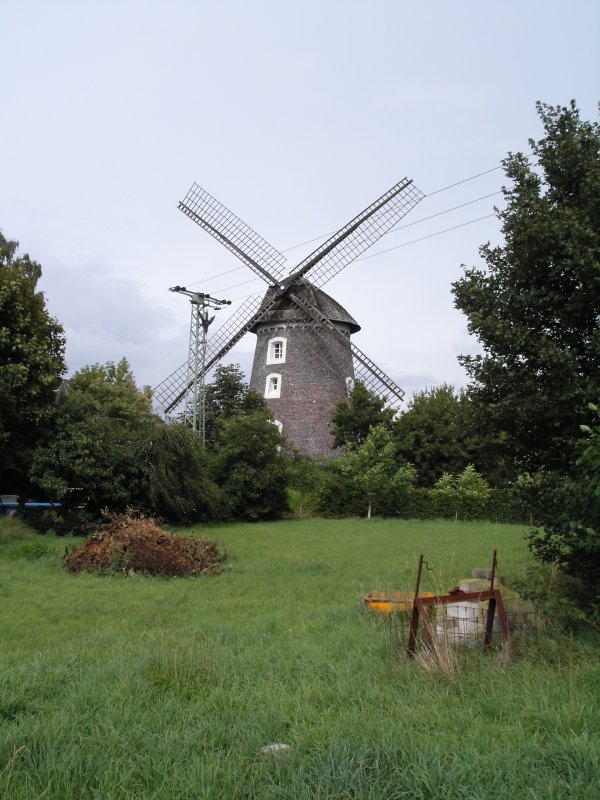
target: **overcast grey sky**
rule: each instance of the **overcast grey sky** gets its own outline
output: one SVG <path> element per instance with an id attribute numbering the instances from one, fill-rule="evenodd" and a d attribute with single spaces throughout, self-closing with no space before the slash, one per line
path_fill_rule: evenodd
<path id="1" fill-rule="evenodd" d="M 500 241 L 496 219 L 485 218 L 502 196 L 482 197 L 499 191 L 504 179 L 500 169 L 435 195 L 436 190 L 497 167 L 508 151 L 528 150 L 527 138 L 542 136 L 534 101 L 565 105 L 575 97 L 585 118 L 597 118 L 600 4 L 595 0 L 407 3 L 402 0 L 307 0 L 303 2 L 172 0 L 5 0 L 0 5 L 2 110 L 0 161 L 0 229 L 41 264 L 48 307 L 66 328 L 69 373 L 86 364 L 128 357 L 139 384 L 155 385 L 186 359 L 190 304 L 167 289 L 179 283 L 234 300 L 265 288 L 257 278 L 175 208 L 195 180 L 281 250 L 337 229 L 406 174 L 428 195 L 403 221 L 412 226 L 390 233 L 368 252 L 397 248 L 351 265 L 325 287 L 364 326 L 355 343 L 409 392 L 446 381 L 460 386 L 466 380 L 455 356 L 476 350 L 462 315 L 454 309 L 449 285 L 461 275 L 461 264 L 479 264 L 479 244 Z M 230 358 L 249 368 L 255 338 L 248 334 Z M 474 200 L 478 201 L 424 222 L 418 220 Z M 288 251 L 290 270 L 307 248 Z M 462 223 L 456 230 L 421 239 Z"/>

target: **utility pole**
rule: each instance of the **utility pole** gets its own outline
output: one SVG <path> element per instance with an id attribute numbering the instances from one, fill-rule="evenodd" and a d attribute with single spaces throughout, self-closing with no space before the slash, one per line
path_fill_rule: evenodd
<path id="1" fill-rule="evenodd" d="M 184 422 L 190 426 L 194 432 L 201 436 L 203 448 L 206 442 L 205 366 L 208 330 L 215 317 L 209 315 L 209 310 L 219 311 L 224 305 L 230 305 L 231 301 L 215 299 L 208 294 L 190 291 L 181 286 L 175 286 L 168 290 L 188 296 L 191 303 L 191 317 L 187 372 Z"/>

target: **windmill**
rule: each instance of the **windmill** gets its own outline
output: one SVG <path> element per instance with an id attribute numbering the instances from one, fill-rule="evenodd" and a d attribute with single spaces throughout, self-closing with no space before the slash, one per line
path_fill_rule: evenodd
<path id="1" fill-rule="evenodd" d="M 331 455 L 330 415 L 334 405 L 345 398 L 356 378 L 372 391 L 386 396 L 391 406 L 403 399 L 403 390 L 349 339 L 360 327 L 347 311 L 320 288 L 364 252 L 386 233 L 425 196 L 409 179 L 405 178 L 396 184 L 306 257 L 287 275 L 284 271 L 285 257 L 205 190 L 194 183 L 177 208 L 215 238 L 265 281 L 268 287 L 266 294 L 248 297 L 240 307 L 212 336 L 207 345 L 205 372 L 210 370 L 249 332 L 255 332 L 257 338 L 250 386 L 264 397 L 280 428 L 292 443 L 308 455 Z M 154 389 L 154 400 L 166 415 L 172 414 L 182 403 L 189 388 L 188 365 L 183 364 Z"/>

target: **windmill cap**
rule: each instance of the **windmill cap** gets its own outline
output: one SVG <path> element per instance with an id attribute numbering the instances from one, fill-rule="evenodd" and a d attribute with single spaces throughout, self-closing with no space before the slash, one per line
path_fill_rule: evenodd
<path id="1" fill-rule="evenodd" d="M 292 285 L 291 290 L 303 301 L 316 307 L 322 315 L 332 322 L 346 325 L 352 334 L 357 332 L 362 328 L 351 315 L 338 303 L 326 293 L 306 282 L 300 282 Z M 290 323 L 305 320 L 305 315 L 287 295 L 283 295 L 266 317 L 263 318 L 250 329 L 255 334 L 260 327 L 274 323 Z M 278 287 L 269 287 L 263 299 L 263 305 L 272 299 L 278 290 Z"/>

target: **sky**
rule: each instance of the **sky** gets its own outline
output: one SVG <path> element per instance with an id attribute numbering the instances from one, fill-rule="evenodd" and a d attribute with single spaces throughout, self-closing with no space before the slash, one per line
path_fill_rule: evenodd
<path id="1" fill-rule="evenodd" d="M 139 385 L 155 386 L 187 359 L 191 305 L 168 287 L 182 285 L 234 301 L 267 288 L 242 263 L 176 209 L 195 180 L 288 257 L 289 270 L 326 235 L 338 229 L 406 175 L 427 195 L 402 222 L 324 288 L 363 326 L 353 341 L 410 394 L 446 382 L 459 387 L 467 380 L 456 356 L 479 352 L 463 314 L 454 308 L 451 287 L 466 267 L 483 266 L 478 247 L 503 242 L 493 206 L 502 207 L 500 160 L 510 151 L 529 151 L 528 139 L 542 137 L 535 101 L 564 106 L 574 97 L 584 119 L 597 119 L 600 69 L 600 4 L 595 0 L 524 0 L 409 3 L 399 0 L 222 0 L 218 3 L 201 0 L 5 0 L 0 4 L 2 121 L 0 125 L 0 230 L 43 266 L 42 288 L 50 312 L 66 329 L 68 374 L 88 364 L 128 359 Z M 250 372 L 255 337 L 249 333 L 227 358 Z M 213 328 L 226 319 L 222 310 Z"/>

